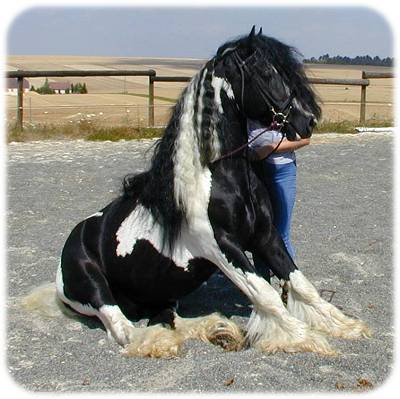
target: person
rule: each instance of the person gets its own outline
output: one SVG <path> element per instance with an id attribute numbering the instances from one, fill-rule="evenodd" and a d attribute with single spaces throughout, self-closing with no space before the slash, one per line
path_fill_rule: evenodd
<path id="1" fill-rule="evenodd" d="M 274 224 L 281 236 L 288 252 L 292 259 L 295 259 L 295 250 L 292 244 L 290 236 L 292 215 L 296 197 L 297 175 L 297 167 L 295 151 L 309 144 L 310 138 L 301 139 L 294 141 L 287 140 L 279 131 L 269 130 L 259 121 L 248 119 L 247 122 L 248 140 L 250 141 L 263 131 L 266 131 L 248 145 L 252 154 L 252 159 L 261 162 L 259 165 L 262 172 L 262 177 L 270 195 L 274 218 Z M 270 282 L 271 272 L 268 266 L 263 263 L 259 258 L 253 255 L 253 260 L 256 270 L 265 278 Z"/>

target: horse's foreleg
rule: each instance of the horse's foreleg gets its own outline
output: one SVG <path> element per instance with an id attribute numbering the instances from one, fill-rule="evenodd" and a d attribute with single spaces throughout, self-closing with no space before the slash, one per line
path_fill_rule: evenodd
<path id="1" fill-rule="evenodd" d="M 301 352 L 310 351 L 328 355 L 334 354 L 325 338 L 320 334 L 311 330 L 304 322 L 290 315 L 286 308 L 283 304 L 279 295 L 266 280 L 259 276 L 241 248 L 225 233 L 217 232 L 216 237 L 223 254 L 215 262 L 228 278 L 250 299 L 254 306 L 247 328 L 247 339 L 251 345 L 263 351 L 273 353 L 278 351 L 293 352 Z"/>
<path id="2" fill-rule="evenodd" d="M 351 339 L 371 336 L 371 332 L 364 322 L 347 316 L 332 304 L 322 299 L 316 289 L 298 269 L 289 274 L 288 289 L 288 297 L 287 306 L 290 313 L 310 325 L 313 329 L 321 331 L 335 337 Z"/>
<path id="3" fill-rule="evenodd" d="M 351 318 L 345 315 L 333 305 L 321 298 L 317 290 L 296 267 L 286 250 L 282 241 L 277 234 L 273 234 L 268 242 L 262 243 L 261 242 L 256 253 L 265 260 L 276 276 L 282 280 L 287 291 L 287 308 L 291 315 L 303 321 L 312 328 L 336 337 L 349 338 L 367 337 L 371 334 L 367 326 L 362 321 Z"/>

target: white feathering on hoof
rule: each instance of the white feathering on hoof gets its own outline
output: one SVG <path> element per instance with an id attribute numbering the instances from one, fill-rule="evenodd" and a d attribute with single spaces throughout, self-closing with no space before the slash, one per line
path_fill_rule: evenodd
<path id="1" fill-rule="evenodd" d="M 218 345 L 229 351 L 236 351 L 242 349 L 244 342 L 244 338 L 242 332 L 238 326 L 228 319 L 216 313 L 214 313 L 208 316 L 184 319 L 176 315 L 174 321 L 175 329 L 171 330 L 158 325 L 145 328 L 137 328 L 130 338 L 130 342 L 126 345 L 122 351 L 122 355 L 126 357 L 137 357 L 170 358 L 179 357 L 181 354 L 182 343 L 189 339 L 198 339 L 204 342 L 211 343 Z"/>
<path id="2" fill-rule="evenodd" d="M 321 298 L 317 290 L 305 277 L 298 269 L 289 275 L 288 289 L 288 298 L 287 307 L 290 313 L 295 317 L 303 321 L 312 328 L 335 337 L 350 339 L 355 339 L 363 337 L 367 338 L 372 335 L 368 327 L 363 321 L 351 318 L 345 315 L 333 305 Z"/>
<path id="3" fill-rule="evenodd" d="M 290 315 L 283 304 L 279 295 L 275 289 L 263 279 L 256 275 L 252 274 L 247 274 L 247 279 L 249 292 L 254 300 L 255 305 L 247 326 L 247 334 L 246 338 L 250 345 L 264 352 L 273 353 L 280 351 L 287 352 L 315 352 L 324 355 L 335 355 L 336 353 L 330 346 L 325 337 L 319 333 L 311 330 L 305 323 Z"/>
<path id="4" fill-rule="evenodd" d="M 158 324 L 150 327 L 136 329 L 135 334 L 131 338 L 131 342 L 125 346 L 121 353 L 125 357 L 140 357 L 163 358 L 174 358 L 180 355 L 181 344 L 182 344 L 185 338 L 174 330 L 167 329 Z"/>
<path id="5" fill-rule="evenodd" d="M 232 321 L 216 313 L 204 317 L 188 318 L 182 318 L 176 315 L 174 321 L 177 332 L 183 336 L 185 340 L 190 339 L 198 339 L 204 342 L 210 343 L 221 346 L 227 351 L 237 351 L 243 348 L 244 342 L 244 336 L 242 330 Z"/>
<path id="6" fill-rule="evenodd" d="M 254 347 L 264 352 L 273 354 L 280 351 L 289 353 L 302 352 L 313 352 L 328 356 L 333 356 L 338 353 L 332 348 L 324 336 L 317 332 L 310 330 L 306 324 L 288 315 L 282 315 L 279 317 L 266 313 L 257 309 L 254 309 L 249 320 L 246 337 L 249 344 Z"/>

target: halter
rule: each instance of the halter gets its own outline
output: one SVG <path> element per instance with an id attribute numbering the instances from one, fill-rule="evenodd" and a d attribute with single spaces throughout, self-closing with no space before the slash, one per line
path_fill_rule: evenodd
<path id="1" fill-rule="evenodd" d="M 285 124 L 290 124 L 288 117 L 292 108 L 291 104 L 295 95 L 294 90 L 292 90 L 288 98 L 283 105 L 280 111 L 276 111 L 271 98 L 268 93 L 261 91 L 261 93 L 269 107 L 273 115 L 271 124 L 266 128 L 250 140 L 249 140 L 244 144 L 228 153 L 223 155 L 212 161 L 214 163 L 223 159 L 230 157 L 248 147 L 248 145 L 254 141 L 267 131 L 273 130 L 278 131 L 282 134 L 282 138 L 275 148 L 269 153 L 267 157 L 275 153 L 281 144 L 286 134 L 281 131 Z M 246 67 L 246 60 L 243 61 L 236 50 L 237 49 L 233 49 L 228 52 L 233 51 L 234 59 L 239 68 L 241 75 L 241 111 L 243 114 L 244 104 L 244 74 Z"/>

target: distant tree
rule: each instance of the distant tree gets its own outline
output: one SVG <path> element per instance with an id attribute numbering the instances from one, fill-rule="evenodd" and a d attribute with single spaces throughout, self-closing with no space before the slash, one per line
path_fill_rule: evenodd
<path id="1" fill-rule="evenodd" d="M 318 61 L 321 63 L 327 63 L 327 62 L 329 59 L 330 58 L 328 53 L 324 55 L 323 55 L 318 58 Z"/>
<path id="2" fill-rule="evenodd" d="M 48 80 L 48 78 L 46 78 L 44 83 L 41 87 L 36 90 L 39 94 L 54 94 L 54 90 L 50 88 Z"/>
<path id="3" fill-rule="evenodd" d="M 86 83 L 81 83 L 79 82 L 75 84 L 71 84 L 70 92 L 76 94 L 85 94 L 89 91 L 87 91 Z"/>
<path id="4" fill-rule="evenodd" d="M 393 66 L 394 62 L 394 58 L 388 57 L 382 59 L 378 56 L 371 57 L 370 55 L 358 56 L 351 58 L 347 56 L 342 56 L 338 55 L 330 57 L 328 53 L 321 56 L 319 56 L 317 60 L 314 56 L 309 59 L 304 59 L 303 62 L 305 63 L 328 64 L 356 65 L 365 65 L 388 66 Z"/>

